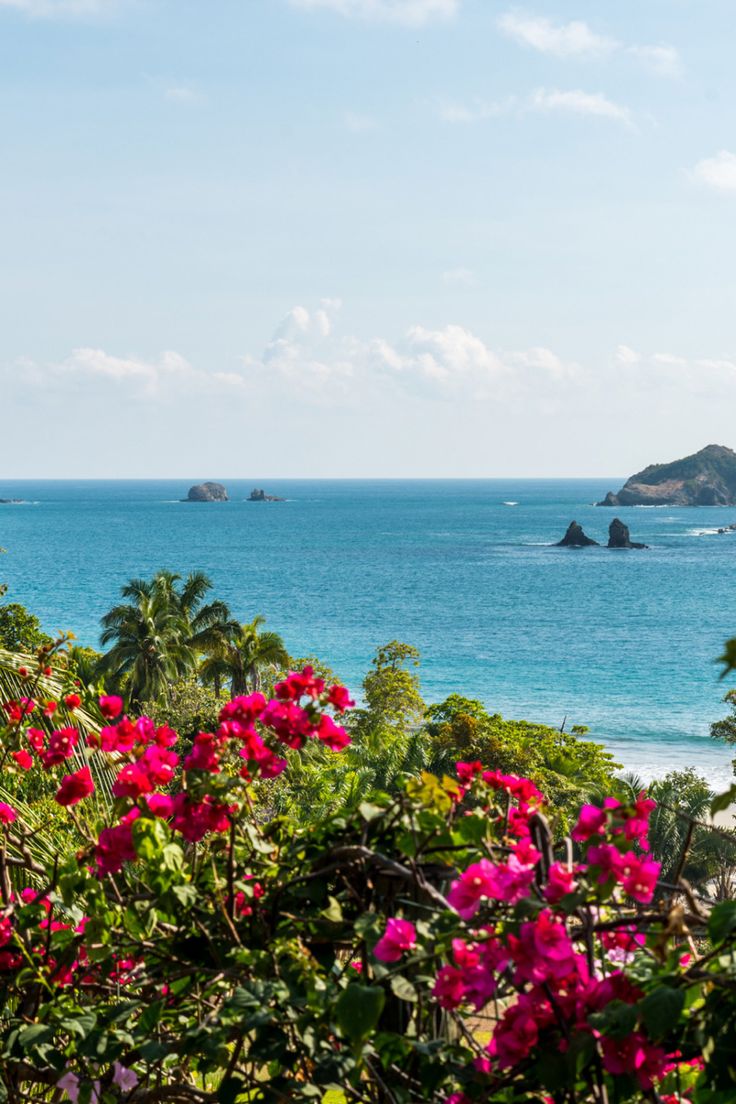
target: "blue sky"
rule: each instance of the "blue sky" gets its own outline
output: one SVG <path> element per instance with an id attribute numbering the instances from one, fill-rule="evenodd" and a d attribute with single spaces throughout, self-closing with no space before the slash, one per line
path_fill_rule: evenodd
<path id="1" fill-rule="evenodd" d="M 0 0 L 0 383 L 5 411 L 0 466 L 3 476 L 465 476 L 621 474 L 717 442 L 733 446 L 736 391 L 736 144 L 733 0 L 548 0 L 519 5 L 473 0 Z"/>

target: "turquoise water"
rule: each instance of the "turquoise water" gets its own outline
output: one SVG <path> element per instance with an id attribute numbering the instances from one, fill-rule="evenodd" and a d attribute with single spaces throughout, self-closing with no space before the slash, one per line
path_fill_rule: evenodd
<path id="1" fill-rule="evenodd" d="M 421 648 L 423 690 L 428 701 L 458 690 L 509 716 L 560 724 L 586 724 L 626 765 L 649 777 L 692 764 L 720 786 L 730 780 L 730 753 L 707 737 L 709 723 L 724 713 L 716 658 L 727 636 L 736 635 L 736 533 L 718 536 L 715 527 L 736 521 L 736 509 L 619 509 L 634 538 L 652 545 L 646 552 L 549 548 L 575 517 L 594 538 L 604 540 L 613 512 L 589 505 L 623 479 L 556 481 L 268 481 L 266 489 L 289 500 L 281 504 L 247 503 L 253 481 L 226 481 L 232 500 L 224 505 L 179 503 L 192 480 L 136 482 L 0 482 L 0 497 L 22 497 L 32 504 L 0 507 L 1 577 L 10 584 L 10 597 L 37 612 L 48 630 L 72 629 L 83 643 L 97 645 L 99 616 L 116 601 L 122 581 L 166 566 L 182 572 L 200 568 L 212 575 L 216 591 L 244 621 L 262 611 L 295 655 L 317 653 L 356 688 L 376 646 L 397 637 Z"/>

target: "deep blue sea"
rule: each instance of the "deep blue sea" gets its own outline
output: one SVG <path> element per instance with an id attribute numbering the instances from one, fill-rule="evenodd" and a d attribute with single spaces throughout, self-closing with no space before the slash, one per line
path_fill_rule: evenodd
<path id="1" fill-rule="evenodd" d="M 241 621 L 263 612 L 294 655 L 319 654 L 356 690 L 377 645 L 398 637 L 421 648 L 424 698 L 434 702 L 457 690 L 506 715 L 560 725 L 584 724 L 628 767 L 649 778 L 691 764 L 722 788 L 731 776 L 730 750 L 709 740 L 709 723 L 725 713 L 715 657 L 736 629 L 736 533 L 718 535 L 715 528 L 736 521 L 736 509 L 622 508 L 616 512 L 631 527 L 632 539 L 649 543 L 649 551 L 568 550 L 551 547 L 574 518 L 595 538 L 604 542 L 614 512 L 590 505 L 624 481 L 621 477 L 591 480 L 360 481 L 268 481 L 265 489 L 288 500 L 280 504 L 245 502 L 253 482 L 226 480 L 231 500 L 221 505 L 178 502 L 194 480 L 94 482 L 0 481 L 0 497 L 22 497 L 29 505 L 0 506 L 0 577 L 10 584 L 9 600 L 21 601 L 38 614 L 47 630 L 72 629 L 82 643 L 97 645 L 99 617 L 116 601 L 121 583 L 165 566 L 181 572 L 203 568 Z"/>

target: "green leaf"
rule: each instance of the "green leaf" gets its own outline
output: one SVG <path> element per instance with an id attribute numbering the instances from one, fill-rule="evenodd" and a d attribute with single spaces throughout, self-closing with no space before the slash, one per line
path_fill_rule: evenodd
<path id="1" fill-rule="evenodd" d="M 21 1029 L 19 1033 L 18 1040 L 19 1044 L 24 1050 L 28 1050 L 32 1047 L 42 1042 L 46 1042 L 52 1038 L 53 1034 L 53 1029 L 45 1024 L 31 1024 Z"/>
<path id="2" fill-rule="evenodd" d="M 736 801 L 736 783 L 731 785 L 727 791 L 716 796 L 711 803 L 710 810 L 712 816 L 727 809 Z"/>
<path id="3" fill-rule="evenodd" d="M 395 975 L 391 980 L 391 989 L 395 996 L 404 1001 L 411 1002 L 416 1002 L 418 999 L 417 991 L 413 984 L 406 978 L 400 975 Z"/>
<path id="4" fill-rule="evenodd" d="M 76 1017 L 62 1020 L 60 1026 L 63 1031 L 69 1034 L 76 1034 L 82 1039 L 86 1038 L 94 1028 L 98 1019 L 94 1013 L 89 1012 Z"/>
<path id="5" fill-rule="evenodd" d="M 341 906 L 338 900 L 332 896 L 328 896 L 329 906 L 321 911 L 320 915 L 326 919 L 334 923 L 340 923 L 343 919 L 343 915 Z"/>
<path id="6" fill-rule="evenodd" d="M 376 1027 L 385 1003 L 385 991 L 377 986 L 366 986 L 350 983 L 337 1000 L 335 1008 L 337 1022 L 342 1033 L 354 1042 L 362 1042 Z"/>
<path id="7" fill-rule="evenodd" d="M 661 1039 L 674 1029 L 680 1018 L 684 1006 L 685 996 L 683 990 L 664 987 L 660 987 L 647 995 L 640 1003 L 640 1008 L 643 1021 L 648 1033 L 652 1038 Z"/>
<path id="8" fill-rule="evenodd" d="M 723 943 L 736 928 L 736 901 L 730 900 L 722 902 L 714 907 L 708 920 L 708 932 L 711 940 L 714 944 Z"/>
<path id="9" fill-rule="evenodd" d="M 360 814 L 367 823 L 377 819 L 385 814 L 386 810 L 385 808 L 369 802 L 364 802 L 359 805 L 359 810 Z"/>

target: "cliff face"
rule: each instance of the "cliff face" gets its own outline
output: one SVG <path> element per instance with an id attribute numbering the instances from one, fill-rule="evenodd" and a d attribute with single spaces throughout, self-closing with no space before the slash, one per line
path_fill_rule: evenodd
<path id="1" fill-rule="evenodd" d="M 665 505 L 670 506 L 699 506 L 736 505 L 736 452 L 724 446 L 710 445 L 695 454 L 667 464 L 654 464 L 630 477 L 618 493 L 609 492 L 599 506 Z"/>

